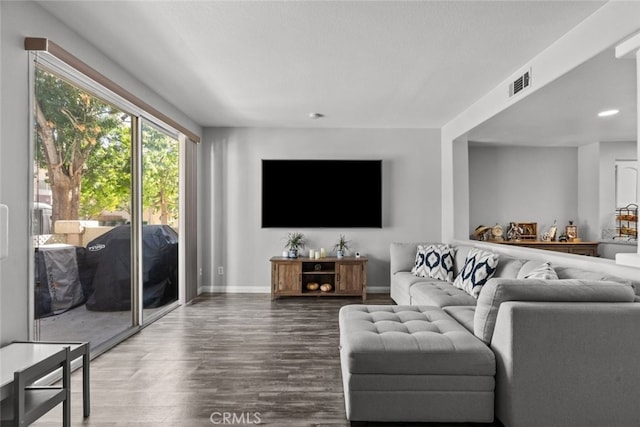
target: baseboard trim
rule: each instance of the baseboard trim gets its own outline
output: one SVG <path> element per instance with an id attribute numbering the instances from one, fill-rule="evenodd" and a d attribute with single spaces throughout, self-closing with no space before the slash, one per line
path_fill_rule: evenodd
<path id="1" fill-rule="evenodd" d="M 269 286 L 234 286 L 212 285 L 207 286 L 203 286 L 198 289 L 199 293 L 255 293 L 270 294 L 271 290 Z"/>
<path id="2" fill-rule="evenodd" d="M 233 286 L 211 285 L 206 286 L 202 286 L 198 288 L 198 293 L 256 293 L 269 294 L 271 291 L 270 287 L 260 286 Z M 372 287 L 367 287 L 367 294 L 389 294 L 389 287 L 385 286 L 374 286 Z"/>
<path id="3" fill-rule="evenodd" d="M 387 286 L 368 286 L 367 289 L 367 293 L 370 294 L 387 294 L 390 292 L 390 288 Z"/>

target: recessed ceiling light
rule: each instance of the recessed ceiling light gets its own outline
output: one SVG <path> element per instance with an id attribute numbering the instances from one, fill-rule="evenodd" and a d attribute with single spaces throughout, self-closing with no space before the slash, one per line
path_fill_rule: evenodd
<path id="1" fill-rule="evenodd" d="M 600 117 L 606 117 L 615 115 L 619 113 L 619 110 L 615 109 L 610 109 L 612 110 L 607 110 L 599 112 L 598 115 Z"/>
<path id="2" fill-rule="evenodd" d="M 309 118 L 314 119 L 319 119 L 324 117 L 324 114 L 315 112 L 309 113 Z"/>

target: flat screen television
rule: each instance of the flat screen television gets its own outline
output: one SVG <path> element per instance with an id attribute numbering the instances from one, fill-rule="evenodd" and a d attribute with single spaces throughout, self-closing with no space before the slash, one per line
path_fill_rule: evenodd
<path id="1" fill-rule="evenodd" d="M 382 160 L 266 160 L 262 159 L 262 228 L 382 228 Z"/>

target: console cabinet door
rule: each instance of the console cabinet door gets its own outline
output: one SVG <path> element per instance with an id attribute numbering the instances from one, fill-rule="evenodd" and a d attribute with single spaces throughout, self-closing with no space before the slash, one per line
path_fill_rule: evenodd
<path id="1" fill-rule="evenodd" d="M 336 270 L 337 274 L 336 281 L 336 289 L 338 293 L 352 294 L 353 295 L 362 294 L 366 278 L 365 273 L 365 264 L 362 262 L 351 262 L 345 261 L 345 262 L 336 262 Z"/>
<path id="2" fill-rule="evenodd" d="M 273 291 L 278 294 L 299 294 L 301 291 L 301 284 L 302 268 L 300 263 L 284 262 L 274 262 L 272 268 L 272 281 Z"/>

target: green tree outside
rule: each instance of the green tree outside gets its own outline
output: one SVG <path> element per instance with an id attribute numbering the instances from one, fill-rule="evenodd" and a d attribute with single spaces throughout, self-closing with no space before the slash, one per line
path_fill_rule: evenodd
<path id="1" fill-rule="evenodd" d="M 92 219 L 98 218 L 103 211 L 124 211 L 130 213 L 131 187 L 131 131 L 129 125 L 119 127 L 110 138 L 106 139 L 96 146 L 87 161 L 86 172 L 82 179 L 82 187 L 80 209 L 81 218 Z"/>
<path id="2" fill-rule="evenodd" d="M 71 219 L 96 219 L 104 211 L 122 210 L 130 213 L 131 193 L 131 135 L 130 116 L 107 103 L 89 94 L 47 71 L 36 68 L 35 104 L 37 149 L 36 158 L 39 167 L 47 169 L 52 193 L 52 221 Z M 159 217 L 162 224 L 168 224 L 176 220 L 179 210 L 179 148 L 178 141 L 150 126 L 143 126 L 143 206 Z"/>
<path id="3" fill-rule="evenodd" d="M 87 163 L 96 146 L 107 139 L 121 124 L 120 116 L 122 113 L 110 105 L 90 95 L 52 74 L 37 68 L 35 78 L 35 101 L 36 133 L 39 152 L 40 167 L 46 167 L 52 192 L 52 220 L 79 219 L 82 179 L 87 170 Z"/>
<path id="4" fill-rule="evenodd" d="M 179 210 L 179 144 L 176 139 L 146 124 L 143 128 L 142 158 L 143 166 L 143 206 L 159 214 L 160 223 L 165 225 L 174 223 L 178 216 Z"/>

